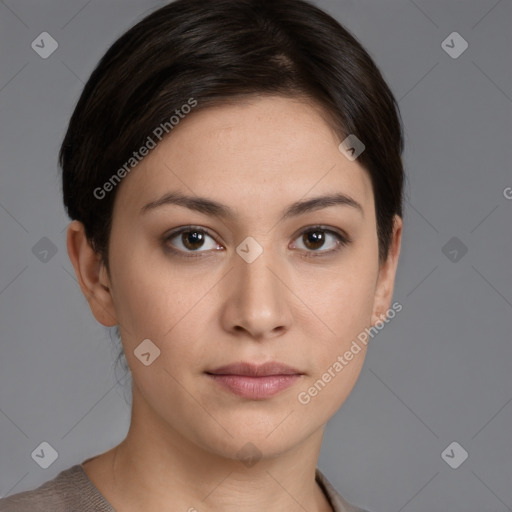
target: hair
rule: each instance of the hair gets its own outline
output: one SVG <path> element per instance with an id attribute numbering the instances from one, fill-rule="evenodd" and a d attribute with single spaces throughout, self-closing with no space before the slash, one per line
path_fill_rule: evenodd
<path id="1" fill-rule="evenodd" d="M 106 52 L 86 83 L 72 116 L 60 150 L 59 163 L 62 169 L 63 201 L 69 217 L 83 223 L 87 238 L 108 268 L 108 244 L 117 187 L 100 199 L 93 192 L 107 182 L 133 155 L 133 151 L 140 148 L 157 127 L 169 121 L 169 117 L 191 97 L 198 101 L 194 111 L 250 94 L 270 94 L 309 98 L 322 107 L 342 141 L 350 133 L 366 144 L 357 161 L 369 172 L 374 193 L 380 260 L 386 259 L 391 240 L 394 214 L 402 216 L 403 174 L 403 134 L 398 104 L 374 62 L 358 41 L 333 18 L 305 0 L 177 0 L 151 13 L 121 36 Z"/>
<path id="2" fill-rule="evenodd" d="M 117 187 L 99 197 L 93 192 L 111 180 L 117 171 L 119 177 L 136 150 L 142 147 L 158 126 L 168 126 L 170 116 L 192 99 L 198 104 L 189 115 L 203 108 L 239 100 L 249 95 L 276 95 L 307 100 L 318 106 L 341 141 L 351 133 L 363 142 L 365 149 L 358 157 L 358 162 L 370 175 L 374 196 L 380 261 L 385 260 L 388 254 L 396 215 L 401 217 L 404 175 L 402 162 L 403 134 L 398 104 L 375 63 L 355 37 L 324 11 L 305 0 L 177 0 L 151 13 L 116 40 L 101 59 L 88 80 L 74 110 L 59 153 L 59 163 L 62 170 L 63 199 L 68 216 L 83 223 L 88 241 L 101 258 L 109 273 L 108 246 Z"/>

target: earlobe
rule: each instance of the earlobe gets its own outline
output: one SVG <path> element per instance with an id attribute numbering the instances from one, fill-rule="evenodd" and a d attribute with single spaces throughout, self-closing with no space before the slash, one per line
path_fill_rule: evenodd
<path id="1" fill-rule="evenodd" d="M 371 324 L 374 326 L 377 320 L 382 321 L 390 307 L 393 295 L 394 286 L 397 266 L 400 254 L 401 245 L 403 220 L 397 215 L 395 215 L 393 232 L 387 258 L 385 262 L 381 264 L 375 292 L 374 305 L 372 315 Z"/>
<path id="2" fill-rule="evenodd" d="M 67 246 L 68 254 L 73 265 L 78 282 L 82 291 L 88 302 L 92 312 L 97 321 L 104 325 L 109 327 L 118 324 L 111 292 L 111 286 L 109 281 L 108 274 L 99 254 L 94 251 L 86 237 L 84 227 L 81 222 L 74 220 L 69 225 L 67 231 Z"/>

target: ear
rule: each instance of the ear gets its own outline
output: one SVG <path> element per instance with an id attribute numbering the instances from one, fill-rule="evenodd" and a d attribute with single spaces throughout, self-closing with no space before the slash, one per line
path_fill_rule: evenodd
<path id="1" fill-rule="evenodd" d="M 116 325 L 117 322 L 111 290 L 111 284 L 104 264 L 101 259 L 100 255 L 94 251 L 86 237 L 84 227 L 81 222 L 74 220 L 69 225 L 67 231 L 67 246 L 68 254 L 73 265 L 78 282 L 82 291 L 88 302 L 92 312 L 97 321 L 103 325 L 109 327 Z"/>
<path id="2" fill-rule="evenodd" d="M 371 323 L 373 326 L 377 320 L 383 321 L 390 307 L 393 294 L 396 271 L 400 253 L 401 246 L 402 230 L 403 220 L 397 215 L 394 216 L 394 226 L 391 241 L 387 258 L 385 262 L 381 263 L 375 291 L 374 302 Z"/>

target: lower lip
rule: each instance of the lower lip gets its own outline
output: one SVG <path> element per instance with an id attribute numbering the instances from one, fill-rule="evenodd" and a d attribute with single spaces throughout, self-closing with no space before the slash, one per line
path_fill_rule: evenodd
<path id="1" fill-rule="evenodd" d="M 255 400 L 269 398 L 286 389 L 293 385 L 301 376 L 301 374 L 260 376 L 260 377 L 240 375 L 227 375 L 207 374 L 215 381 L 235 394 L 242 397 Z"/>

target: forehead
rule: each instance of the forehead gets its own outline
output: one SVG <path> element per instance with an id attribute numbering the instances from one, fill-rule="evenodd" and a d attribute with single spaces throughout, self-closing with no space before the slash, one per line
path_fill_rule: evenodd
<path id="1" fill-rule="evenodd" d="M 137 213 L 149 201 L 154 201 L 164 193 L 171 191 L 179 191 L 184 194 L 206 197 L 230 205 L 243 216 L 247 212 L 267 212 L 280 210 L 287 204 L 302 198 L 336 192 L 351 196 L 367 209 L 373 205 L 371 182 L 367 172 L 355 161 L 349 160 L 337 149 L 340 141 L 325 120 L 320 109 L 316 105 L 296 99 L 274 96 L 256 97 L 239 102 L 219 105 L 194 112 L 180 122 L 124 179 L 118 192 L 117 207 Z"/>

